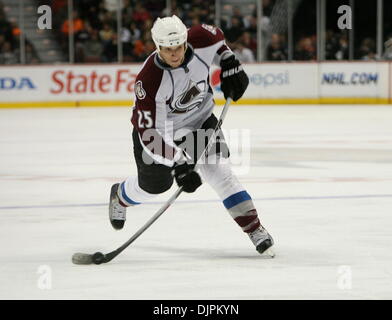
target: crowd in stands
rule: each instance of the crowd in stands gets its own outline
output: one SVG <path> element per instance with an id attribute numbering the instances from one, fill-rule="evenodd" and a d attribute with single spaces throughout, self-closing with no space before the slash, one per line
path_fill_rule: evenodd
<path id="1" fill-rule="evenodd" d="M 11 24 L 6 18 L 4 10 L 4 6 L 2 2 L 0 2 L 0 64 L 13 64 L 18 63 L 18 58 L 15 51 L 18 47 L 17 39 L 19 31 L 19 29 Z"/>
<path id="2" fill-rule="evenodd" d="M 348 60 L 348 39 L 346 33 L 339 34 L 329 30 L 326 33 L 325 60 Z M 301 61 L 312 60 L 317 60 L 317 39 L 316 35 L 311 35 L 313 36 L 302 37 L 297 41 L 295 46 L 293 49 L 293 59 Z M 271 61 L 281 61 L 288 60 L 288 49 L 285 35 L 281 35 L 275 33 L 271 35 L 269 44 L 266 51 L 266 60 Z"/>
<path id="3" fill-rule="evenodd" d="M 118 41 L 121 41 L 124 62 L 142 62 L 155 48 L 150 31 L 153 25 L 153 21 L 158 17 L 168 15 L 166 8 L 166 1 L 141 1 L 123 0 L 121 14 L 121 29 L 118 33 L 117 20 L 117 0 L 87 0 L 74 2 L 73 23 L 73 33 L 75 37 L 75 62 L 112 62 L 117 61 L 117 55 Z M 172 1 L 172 13 L 179 16 L 188 27 L 201 23 L 214 24 L 214 8 L 210 2 L 199 0 L 186 1 Z M 61 42 L 65 52 L 68 45 L 68 37 L 69 29 L 67 15 L 67 1 L 60 0 L 56 8 L 56 16 L 61 18 L 56 21 L 60 34 Z"/>
<path id="4" fill-rule="evenodd" d="M 327 29 L 326 35 L 325 58 L 327 60 L 345 60 L 349 59 L 349 45 L 348 36 L 346 32 L 337 33 Z M 296 44 L 293 55 L 293 60 L 317 60 L 317 39 L 316 35 L 305 37 L 301 37 Z M 283 61 L 288 59 L 288 51 L 284 35 L 272 34 L 269 45 L 267 49 L 267 53 L 266 60 L 271 61 Z M 376 53 L 377 51 L 375 40 L 370 38 L 363 39 L 357 52 L 357 59 L 362 60 L 375 60 L 379 58 Z M 392 58 L 386 54 L 381 58 L 388 59 Z"/>
<path id="5" fill-rule="evenodd" d="M 166 1 L 143 1 L 123 0 L 123 6 L 121 14 L 122 27 L 118 36 L 116 21 L 116 10 L 117 0 L 87 0 L 76 2 L 74 10 L 75 57 L 77 62 L 112 62 L 117 61 L 117 42 L 121 41 L 123 49 L 123 62 L 142 62 L 155 48 L 150 32 L 154 19 L 170 14 L 165 10 Z M 241 5 L 225 5 L 226 10 L 231 12 L 227 15 L 223 14 L 219 25 L 225 34 L 227 43 L 241 61 L 245 63 L 255 62 L 257 55 L 257 20 L 256 5 L 253 5 L 253 10 L 248 14 L 243 14 Z M 172 0 L 171 13 L 180 17 L 188 27 L 203 23 L 210 24 L 215 24 L 215 2 L 199 0 Z M 263 0 L 263 8 L 262 29 L 268 37 L 267 45 L 265 49 L 265 60 L 272 61 L 283 61 L 288 60 L 287 34 L 268 33 L 269 23 L 269 18 L 276 0 Z M 328 30 L 326 36 L 326 60 L 345 60 L 349 58 L 348 34 L 343 32 L 338 33 Z M 300 37 L 296 40 L 293 51 L 293 60 L 317 60 L 317 36 L 313 35 Z M 377 59 L 375 41 L 371 38 L 364 38 L 356 54 L 356 59 L 369 60 Z M 61 28 L 64 47 L 67 45 L 68 29 L 68 19 L 63 19 Z"/>
<path id="6" fill-rule="evenodd" d="M 4 10 L 4 6 L 2 2 L 0 2 L 0 64 L 13 64 L 18 63 L 18 58 L 15 52 L 18 47 L 17 39 L 19 31 L 19 29 L 11 24 L 6 18 Z"/>
<path id="7" fill-rule="evenodd" d="M 16 64 L 20 62 L 20 39 L 21 31 L 17 25 L 16 21 L 10 21 L 7 19 L 4 5 L 0 0 L 0 65 Z M 39 59 L 37 55 L 34 46 L 26 38 L 25 43 L 25 63 L 30 64 L 39 63 Z"/>
<path id="8" fill-rule="evenodd" d="M 53 30 L 57 32 L 60 45 L 64 53 L 68 55 L 69 33 L 72 32 L 74 37 L 75 61 L 79 63 L 116 62 L 118 58 L 117 52 L 119 40 L 123 47 L 123 62 L 141 62 L 156 49 L 150 33 L 154 20 L 159 17 L 175 14 L 189 27 L 203 23 L 210 24 L 215 24 L 215 1 L 193 0 L 171 0 L 171 13 L 166 10 L 166 1 L 142 0 L 122 0 L 121 19 L 122 24 L 119 31 L 117 24 L 117 0 L 79 0 L 73 2 L 73 27 L 69 25 L 67 0 L 50 1 L 46 0 L 37 0 L 37 5 L 50 4 L 53 16 Z M 244 13 L 243 6 L 239 5 L 225 4 L 222 9 L 222 18 L 219 23 L 225 35 L 227 43 L 241 61 L 245 63 L 251 63 L 256 61 L 257 53 L 257 16 L 255 3 Z M 268 61 L 283 61 L 288 60 L 287 34 L 272 33 L 269 29 L 269 20 L 276 0 L 263 0 L 263 10 L 262 25 L 263 35 L 267 37 L 264 59 Z M 7 21 L 2 4 L 0 0 L 0 64 L 19 63 L 19 41 L 20 31 L 15 22 Z M 349 49 L 347 33 L 328 30 L 326 36 L 326 60 L 345 60 L 349 58 Z M 296 38 L 293 53 L 293 60 L 317 60 L 317 38 L 315 34 Z M 364 60 L 377 59 L 375 39 L 365 37 L 356 52 L 356 58 Z M 39 60 L 32 45 L 27 38 L 26 45 L 26 63 L 38 63 Z M 392 37 L 389 45 L 385 49 L 385 58 L 392 58 Z"/>

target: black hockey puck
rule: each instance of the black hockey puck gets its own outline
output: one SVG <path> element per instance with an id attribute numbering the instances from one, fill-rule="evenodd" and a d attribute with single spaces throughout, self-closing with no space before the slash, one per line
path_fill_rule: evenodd
<path id="1" fill-rule="evenodd" d="M 92 259 L 93 263 L 98 265 L 104 262 L 105 256 L 104 254 L 100 252 L 97 252 L 93 254 Z"/>

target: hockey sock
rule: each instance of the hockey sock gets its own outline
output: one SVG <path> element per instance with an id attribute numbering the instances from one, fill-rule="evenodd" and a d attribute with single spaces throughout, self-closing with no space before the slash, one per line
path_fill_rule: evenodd
<path id="1" fill-rule="evenodd" d="M 156 194 L 152 194 L 147 192 L 140 188 L 137 177 L 128 177 L 125 181 L 120 184 L 118 191 L 118 195 L 122 205 L 129 206 L 137 205 L 152 199 L 158 195 Z"/>
<path id="2" fill-rule="evenodd" d="M 224 205 L 232 217 L 244 232 L 248 233 L 253 231 L 259 227 L 260 223 L 256 209 L 250 196 L 245 190 L 232 171 L 229 163 L 221 163 L 219 157 L 216 157 L 215 161 L 205 164 L 200 165 L 201 173 L 204 180 L 210 184 L 222 200 Z"/>

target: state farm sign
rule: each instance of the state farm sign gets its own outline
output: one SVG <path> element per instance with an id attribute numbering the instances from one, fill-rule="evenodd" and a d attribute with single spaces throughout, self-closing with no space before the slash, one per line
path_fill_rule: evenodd
<path id="1" fill-rule="evenodd" d="M 135 71 L 125 68 L 118 69 L 113 67 L 112 70 L 84 70 L 78 71 L 77 68 L 65 70 L 64 69 L 54 70 L 51 75 L 50 93 L 57 95 L 65 93 L 68 94 L 85 94 L 108 93 L 133 93 L 135 81 L 137 74 Z"/>

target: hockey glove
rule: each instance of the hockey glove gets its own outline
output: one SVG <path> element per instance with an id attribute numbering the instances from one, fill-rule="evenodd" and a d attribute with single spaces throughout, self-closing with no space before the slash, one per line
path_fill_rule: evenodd
<path id="1" fill-rule="evenodd" d="M 194 192 L 202 183 L 199 174 L 195 171 L 194 170 L 195 165 L 193 164 L 191 165 L 185 162 L 185 163 L 179 165 L 175 165 L 174 170 L 174 176 L 176 181 L 178 185 L 179 186 L 183 188 L 183 191 L 190 193 Z"/>
<path id="2" fill-rule="evenodd" d="M 243 68 L 239 61 L 233 55 L 228 58 L 222 61 L 221 62 L 221 72 L 220 76 L 221 82 L 221 90 L 223 91 L 225 99 L 231 97 L 235 101 L 239 100 L 243 94 L 246 90 L 249 83 L 249 78 L 243 70 Z"/>

